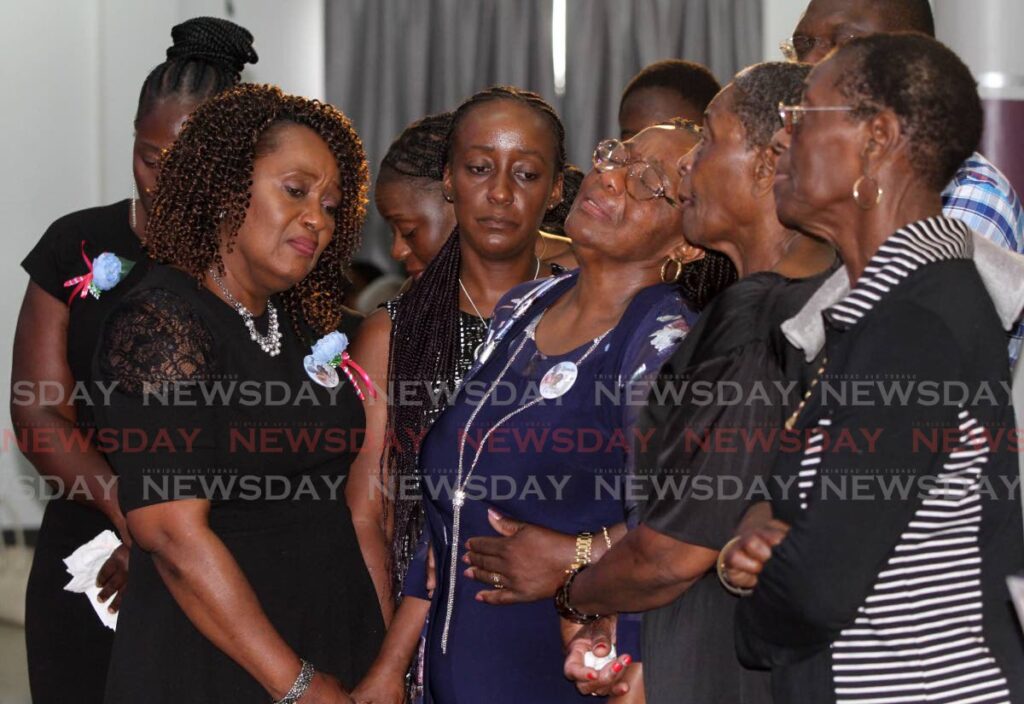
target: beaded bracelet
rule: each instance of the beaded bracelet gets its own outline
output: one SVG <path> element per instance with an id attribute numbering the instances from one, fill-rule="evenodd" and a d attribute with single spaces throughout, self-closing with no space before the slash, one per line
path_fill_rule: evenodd
<path id="1" fill-rule="evenodd" d="M 565 582 L 555 594 L 554 601 L 556 610 L 561 617 L 578 625 L 585 625 L 601 618 L 601 615 L 593 614 L 584 614 L 570 605 L 572 584 L 579 573 L 588 568 L 589 564 L 584 564 L 570 571 Z"/>
<path id="2" fill-rule="evenodd" d="M 295 704 L 307 691 L 316 672 L 312 664 L 305 660 L 301 660 L 301 669 L 296 679 L 288 692 L 280 699 L 273 704 Z"/>

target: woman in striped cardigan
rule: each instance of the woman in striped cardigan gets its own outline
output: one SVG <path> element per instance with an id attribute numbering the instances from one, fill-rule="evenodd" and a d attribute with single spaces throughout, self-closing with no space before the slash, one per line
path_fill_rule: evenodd
<path id="1" fill-rule="evenodd" d="M 771 668 L 776 702 L 1024 702 L 1024 649 L 1003 579 L 1024 567 L 1021 512 L 1014 487 L 1018 473 L 1004 329 L 1015 317 L 998 304 L 1006 291 L 994 290 L 972 261 L 973 237 L 966 224 L 941 216 L 941 188 L 979 142 L 984 115 L 969 69 L 947 47 L 918 34 L 882 34 L 852 41 L 812 71 L 802 106 L 780 106 L 792 144 L 780 161 L 775 193 L 782 222 L 833 243 L 845 261 L 847 281 L 832 280 L 808 303 L 822 314 L 804 317 L 818 326 L 816 345 L 813 331 L 782 328 L 817 359 L 818 381 L 785 425 L 801 439 L 799 451 L 781 453 L 775 465 L 770 522 L 749 519 L 719 557 L 719 575 L 728 588 L 744 595 L 737 612 L 737 649 L 746 664 Z"/>

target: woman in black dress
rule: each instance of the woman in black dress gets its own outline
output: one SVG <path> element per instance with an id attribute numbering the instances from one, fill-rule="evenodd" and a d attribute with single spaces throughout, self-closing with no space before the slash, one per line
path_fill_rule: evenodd
<path id="1" fill-rule="evenodd" d="M 356 247 L 365 212 L 368 172 L 361 143 L 347 118 L 331 106 L 284 94 L 270 86 L 242 85 L 202 104 L 164 160 L 147 245 L 157 264 L 109 316 L 94 363 L 97 377 L 117 386 L 99 421 L 106 428 L 141 431 L 146 447 L 124 447 L 109 456 L 120 477 L 119 496 L 133 537 L 131 589 L 124 596 L 105 702 L 293 702 L 342 704 L 375 656 L 384 629 L 376 596 L 361 556 L 343 494 L 344 479 L 364 426 L 358 370 L 344 348 L 355 321 L 342 307 L 342 271 Z"/>
<path id="2" fill-rule="evenodd" d="M 1007 394 L 983 391 L 1010 387 L 1003 326 L 992 302 L 1006 292 L 987 290 L 972 259 L 972 235 L 965 223 L 942 216 L 941 190 L 980 140 L 984 114 L 970 70 L 947 48 L 924 35 L 881 34 L 852 41 L 814 69 L 802 104 L 781 107 L 793 142 L 780 161 L 781 177 L 775 188 L 781 220 L 833 242 L 845 263 L 850 288 L 818 309 L 823 355 L 818 365 L 819 383 L 786 423 L 803 440 L 799 451 L 780 455 L 772 473 L 772 524 L 750 526 L 723 551 L 723 582 L 754 591 L 737 609 L 737 642 L 742 660 L 771 670 L 776 702 L 1015 702 L 1024 700 L 1024 640 L 1010 604 L 1005 577 L 1024 568 L 1021 509 L 1015 486 L 1019 474 L 1014 442 L 1005 442 L 1015 423 Z M 911 390 L 908 396 L 890 396 L 896 386 Z M 1001 320 L 1009 328 L 1021 308 Z"/>
<path id="3" fill-rule="evenodd" d="M 683 205 L 683 225 L 688 241 L 726 254 L 735 265 L 741 279 L 714 298 L 676 352 L 663 367 L 638 421 L 650 440 L 637 451 L 636 475 L 648 481 L 638 526 L 562 590 L 563 602 L 587 614 L 644 611 L 642 648 L 646 701 L 659 704 L 751 704 L 771 701 L 767 677 L 742 667 L 736 658 L 732 627 L 736 600 L 719 586 L 714 568 L 718 551 L 730 538 L 749 503 L 748 492 L 769 474 L 777 444 L 771 441 L 746 447 L 744 436 L 781 425 L 785 404 L 798 396 L 789 380 L 799 375 L 778 345 L 777 324 L 800 308 L 834 263 L 834 251 L 828 245 L 785 228 L 777 219 L 773 192 L 776 152 L 773 136 L 781 126 L 776 105 L 799 98 L 809 69 L 797 64 L 763 63 L 742 71 L 713 99 L 706 113 L 701 142 L 691 153 L 677 195 Z M 565 669 L 584 692 L 621 690 L 615 673 L 584 668 L 583 653 L 602 641 L 600 620 L 571 645 Z M 742 391 L 739 402 L 718 401 L 725 388 Z M 702 386 L 715 392 L 710 400 L 697 390 Z"/>
<path id="4" fill-rule="evenodd" d="M 66 400 L 74 385 L 92 382 L 91 361 L 103 319 L 118 301 L 140 281 L 150 265 L 143 244 L 161 152 L 170 147 L 189 113 L 203 100 L 239 82 L 242 67 L 257 60 L 248 31 L 223 19 L 195 18 L 174 27 L 166 61 L 154 68 L 143 84 L 134 124 L 133 175 L 138 195 L 129 200 L 73 213 L 56 221 L 21 264 L 30 277 L 15 335 L 12 381 L 38 389 L 41 382 L 59 382 Z M 84 596 L 62 590 L 69 579 L 62 559 L 104 530 L 114 530 L 129 544 L 124 517 L 117 500 L 116 478 L 103 452 L 87 440 L 83 445 L 54 443 L 55 451 L 37 452 L 32 437 L 79 435 L 88 439 L 94 410 L 82 394 L 72 403 L 44 404 L 36 393 L 12 396 L 11 413 L 16 429 L 28 434 L 22 447 L 37 471 L 66 493 L 77 487 L 74 499 L 56 498 L 48 503 L 40 529 L 26 600 L 26 637 L 31 693 L 35 704 L 95 703 L 102 700 L 113 633 L 102 625 Z M 128 573 L 128 545 L 118 549 L 100 573 L 101 598 L 116 612 Z M 133 263 L 131 269 L 108 256 L 99 260 L 102 271 L 95 280 L 65 284 L 88 273 L 103 252 Z M 89 400 L 99 403 L 104 396 L 97 389 L 89 388 Z M 90 295 L 89 283 L 96 283 L 98 296 Z"/>

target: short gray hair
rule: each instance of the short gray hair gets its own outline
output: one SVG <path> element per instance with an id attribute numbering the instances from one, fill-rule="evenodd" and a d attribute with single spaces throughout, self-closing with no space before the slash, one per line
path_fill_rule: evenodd
<path id="1" fill-rule="evenodd" d="M 747 68 L 736 75 L 732 82 L 734 90 L 734 111 L 742 124 L 746 133 L 748 148 L 769 146 L 773 135 L 783 126 L 778 111 L 778 104 L 797 104 L 802 100 L 805 88 L 805 81 L 812 67 L 807 64 L 784 62 L 764 62 Z"/>

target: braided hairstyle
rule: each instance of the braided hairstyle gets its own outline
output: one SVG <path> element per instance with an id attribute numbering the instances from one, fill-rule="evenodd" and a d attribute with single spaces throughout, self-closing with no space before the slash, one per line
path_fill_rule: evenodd
<path id="1" fill-rule="evenodd" d="M 561 202 L 553 208 L 546 212 L 544 219 L 541 225 L 541 230 L 558 235 L 565 236 L 564 225 L 573 203 L 577 196 L 585 174 L 578 168 L 571 164 L 566 164 L 562 170 L 563 181 Z"/>
<path id="2" fill-rule="evenodd" d="M 404 388 L 403 403 L 391 403 L 388 408 L 387 436 L 392 445 L 382 464 L 382 479 L 391 487 L 403 487 L 410 477 L 418 477 L 418 444 L 435 414 L 446 405 L 447 392 L 453 391 L 458 363 L 460 248 L 459 232 L 457 227 L 412 288 L 402 296 L 393 315 L 388 370 L 389 389 Z M 450 162 L 459 127 L 472 111 L 486 103 L 508 99 L 526 105 L 545 117 L 555 138 L 556 148 L 554 163 L 556 175 L 564 169 L 566 162 L 564 127 L 555 110 L 536 93 L 509 86 L 494 86 L 471 96 L 453 112 L 445 145 L 445 162 Z M 394 531 L 390 568 L 396 595 L 419 537 L 422 521 L 419 497 L 394 494 L 393 507 L 389 507 L 390 500 L 385 497 L 385 511 L 393 509 Z M 439 386 L 443 392 L 432 395 L 431 390 Z"/>
<path id="3" fill-rule="evenodd" d="M 174 44 L 166 50 L 166 60 L 151 70 L 141 88 L 135 120 L 136 126 L 142 117 L 160 101 L 170 98 L 186 99 L 197 103 L 239 83 L 244 65 L 257 63 L 258 57 L 252 46 L 253 37 L 249 31 L 227 20 L 208 17 L 200 17 L 190 19 L 173 27 L 171 33 Z"/>
<path id="4" fill-rule="evenodd" d="M 285 94 L 275 86 L 242 84 L 202 103 L 186 122 L 179 137 L 162 162 L 152 216 L 147 230 L 147 249 L 154 259 L 179 267 L 200 282 L 212 266 L 223 276 L 224 270 L 220 250 L 223 237 L 231 248 L 250 203 L 254 159 L 272 150 L 276 129 L 290 123 L 309 127 L 324 140 L 338 164 L 341 194 L 333 235 L 313 270 L 300 282 L 282 294 L 283 303 L 302 338 L 301 320 L 317 335 L 337 329 L 342 315 L 343 284 L 342 272 L 360 243 L 360 232 L 365 216 L 369 173 L 361 141 L 347 117 L 331 105 Z"/>
<path id="5" fill-rule="evenodd" d="M 439 182 L 443 180 L 447 143 L 453 116 L 451 111 L 427 116 L 410 124 L 390 146 L 382 161 L 380 177 L 384 177 L 385 170 L 389 169 L 397 174 L 411 178 L 421 178 Z"/>

